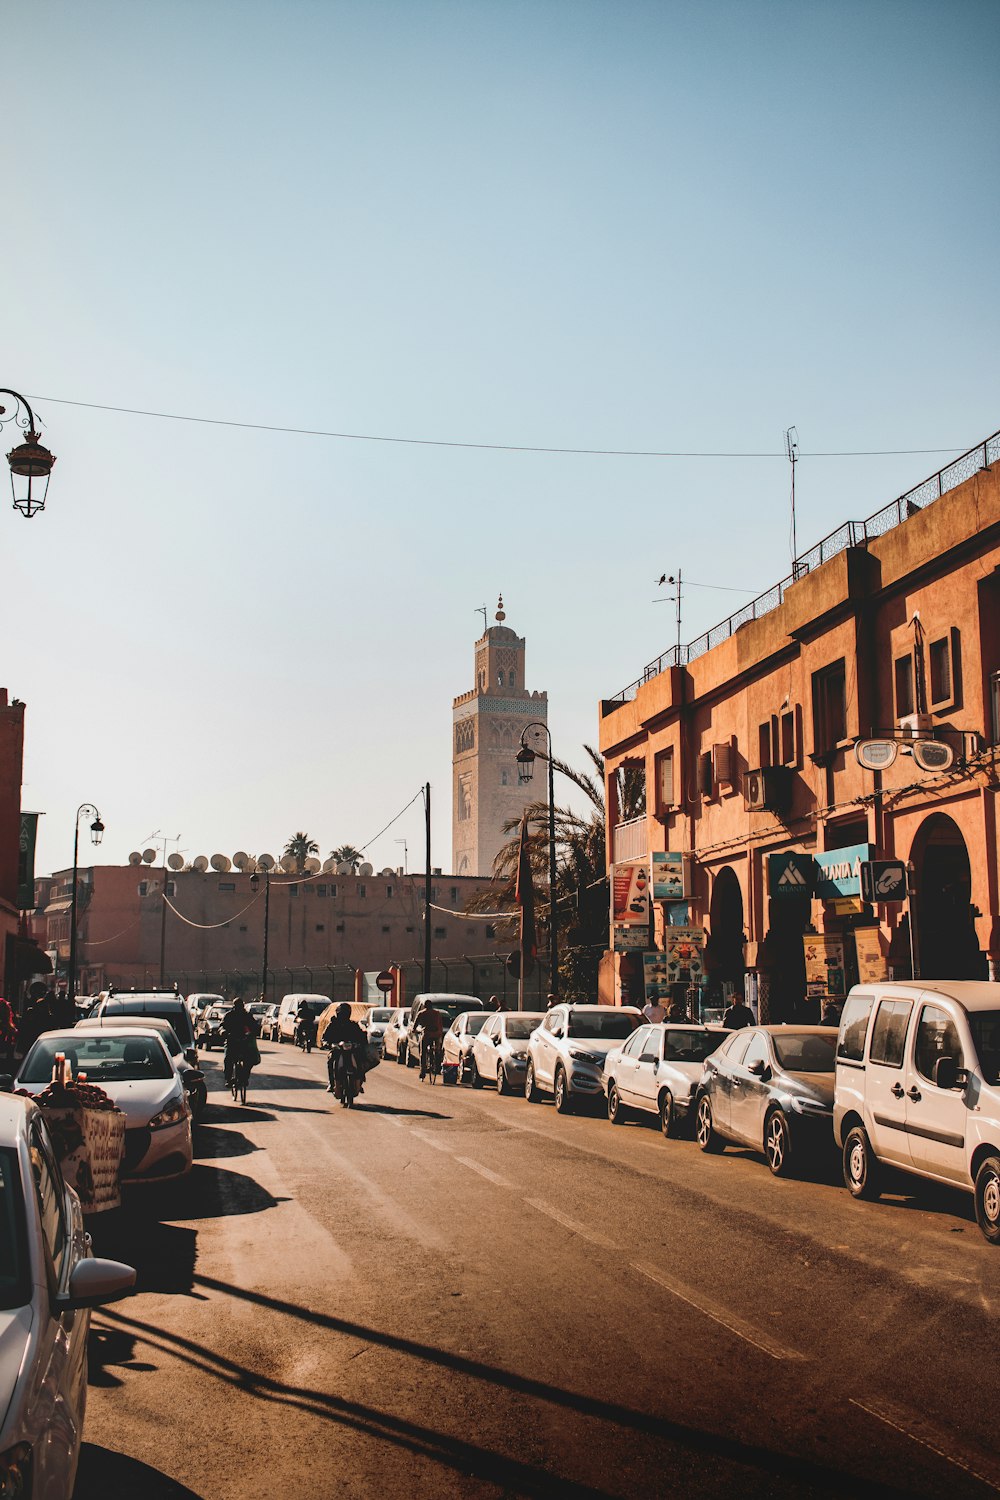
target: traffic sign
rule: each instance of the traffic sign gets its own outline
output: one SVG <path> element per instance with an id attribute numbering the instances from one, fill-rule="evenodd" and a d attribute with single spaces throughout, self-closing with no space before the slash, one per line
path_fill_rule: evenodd
<path id="1" fill-rule="evenodd" d="M 874 860 L 861 863 L 861 889 L 864 900 L 870 903 L 895 903 L 904 901 L 907 896 L 907 867 L 903 861 L 880 861 Z"/>
<path id="2" fill-rule="evenodd" d="M 381 971 L 377 976 L 375 982 L 377 987 L 381 992 L 386 993 L 390 992 L 394 986 L 394 976 L 388 971 Z"/>

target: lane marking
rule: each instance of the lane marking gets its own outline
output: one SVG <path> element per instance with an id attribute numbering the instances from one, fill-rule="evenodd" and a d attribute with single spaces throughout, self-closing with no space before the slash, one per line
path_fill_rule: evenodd
<path id="1" fill-rule="evenodd" d="M 461 1156 L 456 1156 L 456 1161 L 477 1173 L 495 1185 L 506 1188 L 512 1188 L 512 1184 L 501 1176 L 490 1169 L 471 1159 Z"/>
<path id="2" fill-rule="evenodd" d="M 411 1127 L 411 1134 L 433 1148 L 446 1154 L 453 1155 L 454 1153 L 453 1148 L 437 1140 L 427 1133 L 417 1128 Z"/>
<path id="3" fill-rule="evenodd" d="M 621 1247 L 611 1240 L 595 1231 L 590 1227 L 571 1218 L 544 1201 L 536 1199 L 525 1199 L 527 1206 L 549 1217 L 572 1233 L 602 1248 L 613 1251 L 619 1251 Z"/>
<path id="4" fill-rule="evenodd" d="M 995 1492 L 1000 1492 L 1000 1480 L 996 1470 L 991 1478 L 957 1454 L 950 1453 L 941 1445 L 949 1440 L 947 1436 L 934 1424 L 919 1416 L 885 1404 L 881 1407 L 850 1397 L 851 1403 L 913 1441 L 923 1446 L 950 1464 L 962 1470 Z M 925 1432 L 933 1434 L 934 1440 L 914 1430 L 915 1427 L 923 1427 Z"/>
<path id="5" fill-rule="evenodd" d="M 774 1359 L 794 1361 L 803 1361 L 807 1357 L 798 1351 L 790 1349 L 771 1339 L 766 1333 L 738 1318 L 727 1309 L 649 1266 L 632 1262 L 632 1268 L 677 1298 L 744 1341 L 754 1346 Z"/>

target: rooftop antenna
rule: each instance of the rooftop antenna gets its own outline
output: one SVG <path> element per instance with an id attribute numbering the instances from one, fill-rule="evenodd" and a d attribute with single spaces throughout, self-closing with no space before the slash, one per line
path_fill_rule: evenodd
<path id="1" fill-rule="evenodd" d="M 484 622 L 483 634 L 485 635 L 488 627 L 487 620 L 488 606 L 485 604 L 476 608 L 474 612 L 482 613 Z"/>
<path id="2" fill-rule="evenodd" d="M 406 838 L 398 838 L 393 841 L 397 844 L 402 844 L 404 849 L 404 874 L 408 873 L 408 844 Z"/>
<path id="3" fill-rule="evenodd" d="M 798 458 L 798 436 L 796 426 L 791 426 L 784 432 L 786 455 L 791 465 L 791 538 L 792 570 L 793 578 L 798 578 L 795 484 L 795 468 Z"/>
<path id="4" fill-rule="evenodd" d="M 681 664 L 682 601 L 682 574 L 679 568 L 676 575 L 663 574 L 658 581 L 658 587 L 667 584 L 673 586 L 674 592 L 665 596 L 659 601 L 653 602 L 675 602 L 676 608 L 676 630 L 677 634 L 676 647 L 676 666 Z"/>

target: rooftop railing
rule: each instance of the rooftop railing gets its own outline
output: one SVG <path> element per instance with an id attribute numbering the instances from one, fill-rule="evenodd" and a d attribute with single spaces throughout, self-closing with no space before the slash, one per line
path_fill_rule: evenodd
<path id="1" fill-rule="evenodd" d="M 674 646 L 646 665 L 641 677 L 606 701 L 609 708 L 633 700 L 641 686 L 672 666 L 687 665 L 733 635 L 742 625 L 768 614 L 783 602 L 787 588 L 807 574 L 850 547 L 863 546 L 886 533 L 1000 458 L 1000 435 L 999 431 L 863 521 L 848 521 L 794 561 L 791 574 L 687 645 Z"/>

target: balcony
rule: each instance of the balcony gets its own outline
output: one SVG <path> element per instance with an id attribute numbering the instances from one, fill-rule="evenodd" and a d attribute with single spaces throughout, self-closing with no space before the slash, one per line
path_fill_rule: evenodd
<path id="1" fill-rule="evenodd" d="M 619 864 L 644 858 L 648 853 L 648 833 L 646 816 L 639 817 L 620 823 L 613 829 L 613 863 Z"/>

